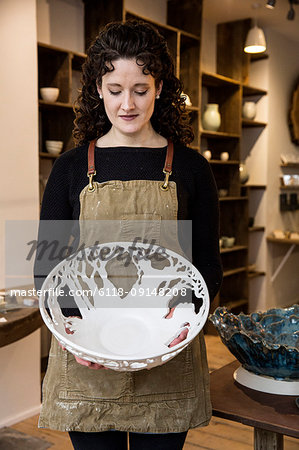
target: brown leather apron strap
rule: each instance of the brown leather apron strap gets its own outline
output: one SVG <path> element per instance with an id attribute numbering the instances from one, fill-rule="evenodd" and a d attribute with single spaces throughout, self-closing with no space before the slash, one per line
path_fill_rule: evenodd
<path id="1" fill-rule="evenodd" d="M 96 174 L 95 167 L 95 146 L 97 139 L 93 139 L 95 140 L 90 141 L 88 151 L 88 170 L 87 175 L 89 178 L 89 182 L 88 191 L 92 193 L 95 189 L 93 182 L 93 178 Z"/>
<path id="2" fill-rule="evenodd" d="M 168 140 L 168 144 L 167 151 L 163 172 L 165 174 L 165 178 L 163 183 L 160 186 L 161 190 L 166 191 L 164 190 L 168 190 L 169 177 L 172 173 L 173 150 L 173 142 L 170 140 Z"/>
<path id="3" fill-rule="evenodd" d="M 92 193 L 95 189 L 93 182 L 93 178 L 96 174 L 95 167 L 95 146 L 97 139 L 93 139 L 95 140 L 90 141 L 88 151 L 88 170 L 87 175 L 89 178 L 89 184 L 88 191 Z M 163 190 L 168 190 L 169 177 L 172 173 L 173 151 L 173 144 L 171 140 L 168 140 L 167 154 L 166 155 L 165 162 L 163 170 L 165 177 L 164 182 L 159 187 Z"/>

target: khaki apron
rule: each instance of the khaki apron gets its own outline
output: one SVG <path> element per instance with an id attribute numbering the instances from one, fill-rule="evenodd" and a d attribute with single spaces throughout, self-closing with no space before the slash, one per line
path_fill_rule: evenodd
<path id="1" fill-rule="evenodd" d="M 209 392 L 209 377 L 203 333 L 201 332 L 186 348 L 171 360 L 161 366 L 152 369 L 133 372 L 119 372 L 111 370 L 93 370 L 77 363 L 73 355 L 67 351 L 63 351 L 53 336 L 47 371 L 43 384 L 43 402 L 38 427 L 45 427 L 62 431 L 75 431 L 94 432 L 111 430 L 160 433 L 182 432 L 195 427 L 207 425 L 211 417 L 211 408 Z M 89 184 L 80 193 L 80 240 L 86 244 L 98 240 L 96 226 L 90 226 L 91 220 L 113 220 L 120 225 L 105 229 L 105 242 L 120 241 L 130 241 L 136 234 L 135 223 L 139 221 L 143 234 L 143 238 L 149 236 L 168 248 L 179 251 L 176 247 L 177 236 L 175 228 L 163 227 L 166 221 L 176 221 L 178 207 L 175 181 L 168 181 L 172 160 L 169 143 L 164 169 L 165 179 L 162 190 L 160 181 L 138 180 L 124 181 L 114 180 L 101 183 L 93 181 L 94 169 L 92 162 L 95 140 L 89 146 Z"/>

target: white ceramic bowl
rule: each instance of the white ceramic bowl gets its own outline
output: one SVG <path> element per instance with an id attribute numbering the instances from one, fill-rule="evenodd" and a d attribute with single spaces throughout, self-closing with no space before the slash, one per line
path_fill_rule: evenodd
<path id="1" fill-rule="evenodd" d="M 63 147 L 63 141 L 50 140 L 46 140 L 45 142 L 46 148 L 49 154 L 58 155 L 61 151 Z"/>
<path id="2" fill-rule="evenodd" d="M 117 371 L 134 371 L 161 365 L 179 353 L 195 338 L 206 322 L 209 309 L 209 297 L 207 287 L 202 276 L 194 266 L 184 257 L 167 249 L 164 263 L 158 268 L 152 263 L 153 259 L 157 254 L 161 259 L 161 247 L 137 244 L 132 251 L 132 242 L 113 242 L 86 248 L 62 261 L 50 272 L 43 284 L 40 297 L 40 310 L 44 321 L 52 333 L 65 348 L 76 356 L 100 364 Z M 136 277 L 128 278 L 125 262 L 119 263 L 116 278 L 127 277 L 130 287 L 124 292 L 119 291 L 119 285 L 113 282 L 113 277 L 109 276 L 109 267 L 119 259 L 120 251 L 131 254 L 130 264 L 135 266 Z M 78 308 L 77 317 L 64 317 L 61 308 L 74 307 L 74 301 Z M 186 339 L 170 348 L 169 344 L 184 331 L 188 331 Z M 171 310 L 173 296 L 178 305 Z M 196 302 L 196 311 L 192 300 L 192 293 Z M 61 289 L 65 290 L 63 297 L 58 293 Z M 102 258 L 103 248 L 108 249 Z"/>
<path id="3" fill-rule="evenodd" d="M 59 88 L 51 87 L 43 87 L 45 88 L 40 88 L 40 91 L 42 99 L 48 102 L 56 102 L 57 98 L 58 100 L 59 92 Z"/>

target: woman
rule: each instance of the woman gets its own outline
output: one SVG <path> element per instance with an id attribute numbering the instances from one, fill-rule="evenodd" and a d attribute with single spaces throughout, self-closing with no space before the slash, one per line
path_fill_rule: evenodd
<path id="1" fill-rule="evenodd" d="M 142 22 L 131 21 L 124 23 L 111 23 L 104 28 L 88 51 L 87 60 L 83 67 L 83 86 L 77 103 L 74 136 L 78 147 L 62 155 L 55 163 L 44 194 L 41 216 L 41 220 L 109 220 L 146 218 L 166 220 L 193 220 L 193 262 L 205 279 L 212 300 L 219 289 L 222 275 L 218 244 L 218 198 L 214 180 L 208 163 L 201 155 L 185 146 L 193 140 L 193 134 L 185 119 L 181 84 L 174 74 L 174 67 L 165 41 L 153 27 Z M 43 387 L 43 403 L 39 426 L 69 432 L 75 449 L 127 449 L 126 431 L 130 434 L 130 449 L 182 449 L 188 428 L 208 425 L 211 415 L 208 370 L 202 332 L 184 351 L 162 366 L 135 372 L 118 372 L 111 370 L 102 370 L 103 366 L 80 359 L 59 347 L 56 340 L 52 339 L 48 368 Z M 180 335 L 173 345 L 186 337 Z M 175 152 L 171 155 L 172 141 Z"/>

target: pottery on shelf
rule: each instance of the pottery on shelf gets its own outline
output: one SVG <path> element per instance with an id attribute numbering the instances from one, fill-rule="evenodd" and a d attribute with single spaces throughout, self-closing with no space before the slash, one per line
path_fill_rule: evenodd
<path id="1" fill-rule="evenodd" d="M 239 173 L 240 181 L 243 185 L 244 184 L 249 180 L 249 174 L 246 166 L 245 163 L 241 163 L 239 166 Z"/>
<path id="2" fill-rule="evenodd" d="M 229 153 L 227 152 L 221 152 L 220 156 L 220 160 L 223 161 L 228 161 L 229 159 Z"/>
<path id="3" fill-rule="evenodd" d="M 256 103 L 252 101 L 245 101 L 243 105 L 242 112 L 243 118 L 247 119 L 252 120 L 255 118 L 256 114 Z"/>
<path id="4" fill-rule="evenodd" d="M 42 87 L 44 88 L 40 88 L 40 93 L 43 100 L 48 102 L 53 103 L 57 101 L 59 94 L 60 91 L 59 88 L 53 87 Z"/>
<path id="5" fill-rule="evenodd" d="M 211 103 L 206 105 L 204 115 L 203 113 L 202 124 L 204 129 L 207 130 L 211 131 L 215 131 L 219 130 L 221 123 L 221 117 L 219 111 L 219 105 L 217 104 Z"/>
<path id="6" fill-rule="evenodd" d="M 203 152 L 203 156 L 208 160 L 210 160 L 212 158 L 212 154 L 210 150 L 206 150 Z"/>

